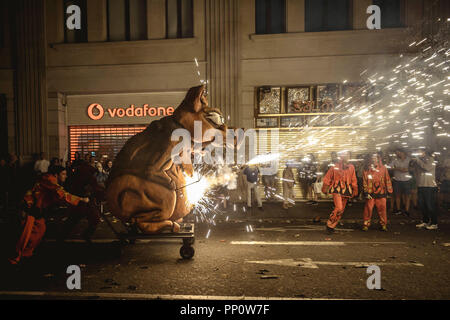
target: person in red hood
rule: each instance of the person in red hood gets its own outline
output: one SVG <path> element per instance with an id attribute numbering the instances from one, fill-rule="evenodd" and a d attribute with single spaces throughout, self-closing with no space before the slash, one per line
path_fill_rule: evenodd
<path id="1" fill-rule="evenodd" d="M 340 153 L 340 161 L 330 168 L 323 179 L 323 183 L 322 192 L 325 194 L 332 193 L 335 207 L 331 214 L 327 223 L 327 233 L 333 233 L 335 228 L 342 216 L 349 198 L 355 197 L 358 193 L 357 179 L 356 177 L 354 165 L 348 163 L 349 159 L 349 152 L 345 151 Z"/>
<path id="2" fill-rule="evenodd" d="M 23 201 L 23 210 L 26 215 L 23 223 L 23 231 L 16 245 L 16 257 L 8 259 L 11 264 L 18 264 L 22 257 L 31 257 L 35 248 L 38 246 L 45 233 L 46 229 L 45 218 L 46 212 L 50 207 L 60 203 L 65 203 L 76 206 L 81 202 L 89 202 L 89 198 L 81 198 L 66 192 L 60 184 L 64 183 L 67 177 L 67 173 L 65 168 L 61 166 L 54 166 L 49 168 L 49 172 L 42 175 L 39 181 L 34 185 L 32 189 L 26 192 Z"/>
<path id="3" fill-rule="evenodd" d="M 370 165 L 366 165 L 363 174 L 363 181 L 364 195 L 366 199 L 364 210 L 364 216 L 363 231 L 367 231 L 370 226 L 373 207 L 376 206 L 380 218 L 381 230 L 383 231 L 387 231 L 386 197 L 388 193 L 392 194 L 393 191 L 392 184 L 387 168 L 383 165 L 379 155 L 373 154 L 370 161 Z"/>

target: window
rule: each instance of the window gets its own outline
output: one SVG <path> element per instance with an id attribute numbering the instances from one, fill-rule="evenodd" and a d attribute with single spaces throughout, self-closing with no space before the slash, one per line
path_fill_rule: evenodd
<path id="1" fill-rule="evenodd" d="M 351 10 L 350 1 L 348 0 L 305 0 L 305 31 L 308 32 L 331 31 L 351 29 L 350 8 Z"/>
<path id="2" fill-rule="evenodd" d="M 188 38 L 193 37 L 193 0 L 166 0 L 166 37 L 170 39 L 177 38 Z"/>
<path id="3" fill-rule="evenodd" d="M 86 42 L 87 40 L 87 0 L 64 0 L 64 4 L 63 8 L 64 12 L 64 28 L 65 32 L 64 37 L 66 43 L 71 43 Z M 67 28 L 66 23 L 67 19 L 71 14 L 66 13 L 67 8 L 72 5 L 76 5 L 80 8 L 81 18 L 81 29 L 77 29 L 71 30 Z"/>
<path id="4" fill-rule="evenodd" d="M 340 126 L 345 124 L 341 115 L 345 111 L 338 108 L 340 101 L 347 103 L 351 100 L 354 103 L 366 103 L 367 99 L 367 93 L 362 85 L 357 83 L 349 84 L 332 84 L 293 86 L 294 87 L 266 86 L 256 88 L 257 104 L 255 112 L 256 124 L 257 128 L 268 127 L 303 127 L 307 125 L 311 127 L 329 126 Z"/>
<path id="5" fill-rule="evenodd" d="M 270 34 L 285 33 L 285 0 L 255 0 L 255 17 L 256 27 L 255 25 L 256 34 Z"/>
<path id="6" fill-rule="evenodd" d="M 373 4 L 380 7 L 381 15 L 381 28 L 389 28 L 402 27 L 401 16 L 400 11 L 401 13 L 401 0 L 373 0 Z"/>
<path id="7" fill-rule="evenodd" d="M 146 0 L 108 0 L 107 5 L 108 27 L 108 41 L 145 40 L 147 36 L 147 23 Z"/>

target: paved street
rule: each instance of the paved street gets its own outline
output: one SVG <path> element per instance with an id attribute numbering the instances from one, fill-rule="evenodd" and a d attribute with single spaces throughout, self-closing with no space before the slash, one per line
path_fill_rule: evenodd
<path id="1" fill-rule="evenodd" d="M 371 230 L 365 233 L 360 230 L 361 203 L 347 209 L 345 218 L 335 234 L 327 235 L 324 231 L 324 222 L 331 203 L 321 203 L 315 207 L 300 204 L 289 212 L 281 212 L 276 206 L 267 205 L 262 213 L 256 210 L 254 215 L 229 212 L 217 217 L 215 226 L 202 223 L 196 223 L 195 257 L 191 260 L 181 260 L 179 253 L 181 241 L 167 240 L 138 241 L 133 245 L 121 246 L 113 242 L 113 235 L 103 223 L 96 234 L 96 238 L 92 246 L 73 240 L 60 245 L 51 240 L 51 229 L 47 240 L 41 246 L 37 255 L 18 269 L 3 271 L 0 285 L 1 297 L 10 297 L 15 291 L 28 298 L 45 293 L 49 297 L 104 298 L 155 298 L 159 296 L 165 299 L 250 297 L 349 299 L 450 299 L 450 226 L 446 212 L 442 213 L 439 231 L 416 230 L 415 224 L 419 222 L 417 212 L 412 218 L 402 217 L 391 217 L 388 233 L 380 232 L 375 220 Z M 69 291 L 66 286 L 66 268 L 70 265 L 81 266 L 82 290 Z M 366 288 L 367 265 L 379 265 L 381 272 L 381 290 L 370 290 Z M 323 217 L 320 223 L 311 222 L 314 216 Z"/>

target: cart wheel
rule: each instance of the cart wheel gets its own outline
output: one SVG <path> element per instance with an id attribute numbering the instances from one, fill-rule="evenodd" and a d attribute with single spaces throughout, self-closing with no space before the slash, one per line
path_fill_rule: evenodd
<path id="1" fill-rule="evenodd" d="M 183 259 L 190 259 L 194 256 L 195 252 L 194 248 L 191 246 L 187 245 L 183 245 L 180 249 L 180 254 Z"/>
<path id="2" fill-rule="evenodd" d="M 194 244 L 195 242 L 195 238 L 184 238 L 183 241 L 183 245 L 188 246 L 190 246 Z"/>

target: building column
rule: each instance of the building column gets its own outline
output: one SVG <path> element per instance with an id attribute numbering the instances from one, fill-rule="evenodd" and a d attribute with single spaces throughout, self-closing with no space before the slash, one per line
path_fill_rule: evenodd
<path id="1" fill-rule="evenodd" d="M 106 0 L 88 0 L 87 3 L 87 32 L 88 42 L 98 42 L 107 41 L 107 7 Z"/>
<path id="2" fill-rule="evenodd" d="M 162 39 L 166 38 L 166 0 L 147 0 L 147 39 Z"/>
<path id="3" fill-rule="evenodd" d="M 47 39 L 49 44 L 58 43 L 64 43 L 64 35 L 65 17 L 63 5 L 63 1 L 59 0 L 46 0 L 46 25 Z"/>
<path id="4" fill-rule="evenodd" d="M 48 101 L 48 124 L 49 146 L 49 159 L 52 157 L 56 157 L 66 159 L 68 146 L 67 130 L 66 115 L 65 96 L 63 94 L 52 92 L 54 93 L 49 93 L 47 101 Z"/>
<path id="5" fill-rule="evenodd" d="M 238 74 L 239 66 L 239 34 L 238 32 L 239 0 L 208 0 L 206 3 L 206 31 L 207 73 L 209 96 L 209 103 L 211 107 L 219 108 L 223 112 L 227 125 L 237 126 L 238 114 L 239 78 Z"/>
<path id="6" fill-rule="evenodd" d="M 305 32 L 305 0 L 286 0 L 286 32 Z"/>
<path id="7" fill-rule="evenodd" d="M 353 29 L 356 30 L 367 29 L 367 20 L 369 16 L 367 13 L 367 8 L 371 5 L 373 1 L 371 0 L 354 0 L 353 3 L 353 13 L 352 17 L 353 25 Z"/>
<path id="8" fill-rule="evenodd" d="M 16 146 L 16 138 L 15 134 L 16 130 L 16 124 L 15 119 L 16 115 L 15 110 L 15 104 L 14 97 L 12 96 L 6 95 L 6 101 L 7 119 L 8 129 L 7 127 L 8 135 L 8 152 L 11 153 L 17 153 Z"/>
<path id="9" fill-rule="evenodd" d="M 15 79 L 16 91 L 15 107 L 16 113 L 16 131 L 17 143 L 16 151 L 26 159 L 30 159 L 33 154 L 48 151 L 46 92 L 47 91 L 46 74 L 46 45 L 47 41 L 46 36 L 45 19 L 45 1 L 23 0 L 18 0 L 14 2 L 15 8 L 15 15 L 16 65 L 16 75 Z"/>

